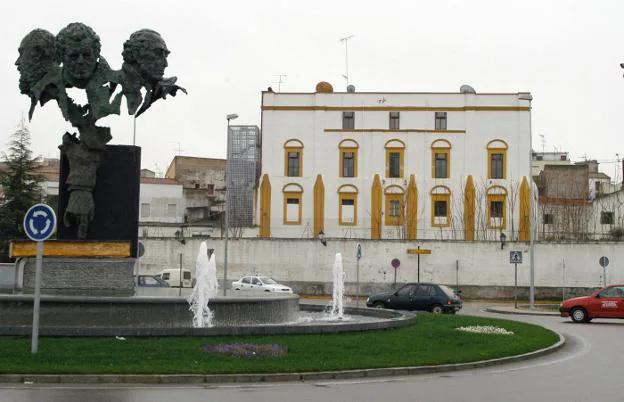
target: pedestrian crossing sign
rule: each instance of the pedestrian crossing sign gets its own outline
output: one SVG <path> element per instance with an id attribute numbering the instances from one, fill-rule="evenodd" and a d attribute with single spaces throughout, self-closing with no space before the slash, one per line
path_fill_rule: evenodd
<path id="1" fill-rule="evenodd" d="M 522 262 L 522 251 L 510 251 L 510 263 L 513 264 L 521 264 Z"/>

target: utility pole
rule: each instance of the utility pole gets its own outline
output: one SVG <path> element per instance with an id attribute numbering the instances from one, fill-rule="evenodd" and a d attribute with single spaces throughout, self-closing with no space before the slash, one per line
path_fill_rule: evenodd
<path id="1" fill-rule="evenodd" d="M 225 182 L 226 188 L 225 199 L 225 221 L 224 256 L 224 275 L 223 296 L 226 296 L 227 284 L 228 258 L 228 249 L 229 227 L 229 217 L 230 203 L 231 199 L 230 195 L 231 171 L 230 173 L 231 165 L 230 144 L 231 140 L 230 131 L 230 120 L 233 120 L 239 117 L 237 113 L 226 115 L 227 123 L 226 146 L 226 165 Z"/>

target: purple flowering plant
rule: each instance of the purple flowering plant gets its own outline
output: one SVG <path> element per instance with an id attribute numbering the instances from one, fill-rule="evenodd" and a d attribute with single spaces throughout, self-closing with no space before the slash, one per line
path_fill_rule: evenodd
<path id="1" fill-rule="evenodd" d="M 281 357 L 286 356 L 288 351 L 287 347 L 279 344 L 262 344 L 240 343 L 222 343 L 220 344 L 209 344 L 203 346 L 203 351 L 209 353 L 217 353 L 224 354 L 235 357 L 253 358 L 256 357 Z"/>

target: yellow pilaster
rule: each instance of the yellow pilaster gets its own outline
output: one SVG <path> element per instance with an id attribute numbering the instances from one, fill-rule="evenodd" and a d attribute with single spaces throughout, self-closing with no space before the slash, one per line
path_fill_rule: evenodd
<path id="1" fill-rule="evenodd" d="M 526 176 L 524 176 L 520 188 L 519 199 L 520 197 L 520 212 L 519 233 L 518 237 L 519 241 L 530 241 L 530 227 L 531 205 L 531 191 L 529 187 L 529 183 Z"/>
<path id="2" fill-rule="evenodd" d="M 474 240 L 475 234 L 475 198 L 475 189 L 473 177 L 470 175 L 467 177 L 464 195 L 464 239 L 470 241 Z"/>
<path id="3" fill-rule="evenodd" d="M 260 190 L 260 225 L 259 236 L 262 238 L 269 238 L 271 234 L 270 233 L 271 207 L 271 186 L 268 175 L 264 174 L 261 185 Z"/>
<path id="4" fill-rule="evenodd" d="M 382 188 L 379 174 L 376 174 L 374 178 L 373 183 L 371 189 L 371 239 L 381 239 L 381 217 L 382 195 Z"/>
<path id="5" fill-rule="evenodd" d="M 319 233 L 324 227 L 324 202 L 325 190 L 323 180 L 321 174 L 318 174 L 315 182 L 313 191 L 314 203 L 314 217 L 313 215 L 314 231 L 313 236 L 317 237 Z"/>
<path id="6" fill-rule="evenodd" d="M 418 195 L 416 183 L 414 174 L 410 174 L 410 180 L 408 185 L 407 194 L 407 204 L 406 208 L 407 218 L 407 240 L 415 240 L 417 237 L 417 209 Z"/>

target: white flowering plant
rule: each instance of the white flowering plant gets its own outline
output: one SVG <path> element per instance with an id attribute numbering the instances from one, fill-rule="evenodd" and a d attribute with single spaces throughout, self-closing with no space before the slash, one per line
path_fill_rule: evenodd
<path id="1" fill-rule="evenodd" d="M 474 333 L 490 334 L 501 335 L 514 335 L 514 332 L 507 330 L 503 328 L 492 326 L 483 326 L 478 325 L 474 326 L 459 327 L 455 329 L 457 330 Z"/>

